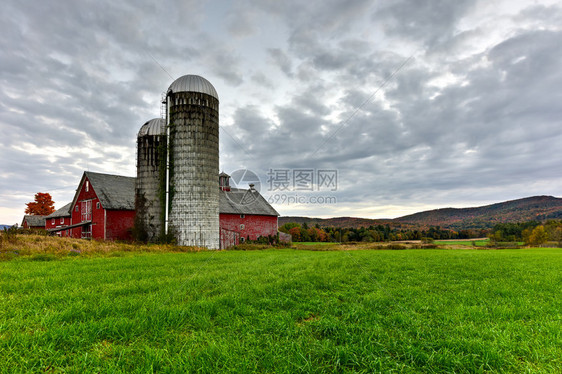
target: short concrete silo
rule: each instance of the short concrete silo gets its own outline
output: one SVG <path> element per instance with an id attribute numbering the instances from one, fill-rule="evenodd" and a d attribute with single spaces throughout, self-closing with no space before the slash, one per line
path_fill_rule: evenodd
<path id="1" fill-rule="evenodd" d="M 156 241 L 163 233 L 165 185 L 166 139 L 166 123 L 164 119 L 156 118 L 147 122 L 140 128 L 137 138 L 137 171 L 135 204 L 136 204 L 135 234 L 139 239 L 151 241 Z"/>
<path id="2" fill-rule="evenodd" d="M 217 92 L 210 82 L 198 75 L 186 75 L 179 78 L 170 85 L 166 97 L 166 106 L 169 143 L 169 206 L 168 229 L 180 245 L 206 247 L 210 249 L 219 249 L 219 101 Z"/>

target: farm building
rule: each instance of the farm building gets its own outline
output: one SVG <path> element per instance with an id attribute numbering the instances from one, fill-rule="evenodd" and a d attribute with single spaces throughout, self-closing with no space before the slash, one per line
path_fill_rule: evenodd
<path id="1" fill-rule="evenodd" d="M 140 129 L 137 136 L 137 171 L 135 205 L 136 211 L 136 223 L 143 232 L 147 241 L 155 241 L 163 234 L 164 230 L 162 217 L 164 208 L 161 194 L 163 184 L 165 180 L 162 170 L 161 163 L 165 161 L 166 129 L 165 119 L 155 118 L 145 123 Z"/>
<path id="2" fill-rule="evenodd" d="M 51 214 L 45 217 L 45 229 L 49 231 L 53 229 L 64 227 L 71 225 L 71 215 L 70 211 L 71 207 L 71 203 L 69 203 L 64 206 Z M 56 232 L 57 235 L 67 237 L 72 235 L 69 229 L 57 231 Z"/>
<path id="3" fill-rule="evenodd" d="M 84 172 L 73 201 L 49 216 L 44 227 L 50 232 L 63 236 L 70 236 L 76 238 L 86 238 L 110 240 L 130 240 L 135 218 L 135 211 L 134 207 L 136 178 L 90 172 Z M 260 237 L 273 237 L 277 235 L 278 214 L 272 206 L 252 187 L 245 189 L 230 188 L 229 177 L 226 173 L 221 173 L 221 183 L 219 194 L 220 248 L 226 248 L 248 240 L 256 240 Z"/>
<path id="4" fill-rule="evenodd" d="M 173 81 L 166 93 L 162 111 L 166 119 L 152 119 L 141 126 L 137 136 L 137 176 L 136 189 L 137 225 L 150 242 L 165 234 L 174 237 L 179 245 L 199 246 L 214 249 L 228 247 L 246 239 L 254 240 L 261 236 L 277 236 L 277 213 L 253 187 L 248 190 L 231 189 L 228 185 L 228 175 L 218 173 L 219 161 L 219 100 L 217 92 L 211 83 L 204 78 L 196 75 L 185 75 Z"/>
<path id="5" fill-rule="evenodd" d="M 45 217 L 47 216 L 33 215 L 25 215 L 22 221 L 22 227 L 28 229 L 45 229 Z"/>
<path id="6" fill-rule="evenodd" d="M 204 78 L 196 75 L 185 75 L 175 80 L 169 87 L 166 96 L 166 117 L 168 129 L 168 157 L 171 168 L 168 180 L 168 184 L 173 193 L 168 195 L 169 214 L 165 223 L 180 245 L 200 246 L 215 249 L 219 249 L 219 193 L 218 184 L 219 162 L 219 100 L 217 92 L 210 82 Z"/>
<path id="7" fill-rule="evenodd" d="M 249 189 L 239 189 L 230 187 L 229 182 L 229 176 L 224 173 L 220 173 L 219 208 L 220 236 L 221 248 L 225 248 L 237 244 L 246 240 L 256 240 L 260 237 L 273 237 L 277 235 L 278 229 L 278 213 L 251 185 Z"/>
<path id="8" fill-rule="evenodd" d="M 134 198 L 135 178 L 90 172 L 84 172 L 73 200 L 70 204 L 70 220 L 69 225 L 48 229 L 49 232 L 57 233 L 62 231 L 69 232 L 72 238 L 90 238 L 108 240 L 128 240 L 132 239 L 131 231 L 133 226 L 135 214 L 134 205 Z"/>
<path id="9" fill-rule="evenodd" d="M 89 172 L 84 173 L 72 203 L 72 225 L 77 227 L 73 228 L 73 237 L 115 240 L 132 240 L 131 230 L 134 222 L 135 213 L 134 206 L 134 198 L 135 178 L 129 177 Z"/>
<path id="10" fill-rule="evenodd" d="M 277 219 L 279 215 L 251 184 L 249 189 L 230 188 L 228 174 L 219 173 L 219 100 L 217 92 L 211 83 L 204 78 L 196 75 L 185 75 L 172 82 L 167 91 L 161 112 L 165 114 L 165 118 L 155 118 L 143 124 L 137 135 L 137 178 L 88 172 L 84 172 L 67 216 L 60 216 L 67 213 L 57 211 L 47 224 L 47 229 L 54 233 L 66 233 L 75 238 L 89 238 L 113 240 L 123 240 L 132 239 L 133 227 L 138 236 L 149 241 L 155 241 L 164 236 L 173 237 L 179 245 L 206 247 L 210 249 L 226 248 L 244 241 L 277 236 Z"/>

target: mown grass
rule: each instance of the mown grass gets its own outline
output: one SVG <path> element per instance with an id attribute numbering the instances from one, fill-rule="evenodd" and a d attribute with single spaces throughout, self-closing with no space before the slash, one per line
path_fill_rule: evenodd
<path id="1" fill-rule="evenodd" d="M 480 239 L 478 240 L 436 240 L 435 243 L 439 245 L 451 245 L 458 246 L 456 245 L 465 246 L 473 246 L 484 247 L 488 245 L 490 243 L 489 239 Z"/>
<path id="2" fill-rule="evenodd" d="M 513 249 L 520 248 L 526 244 L 523 242 L 493 242 L 488 239 L 482 240 L 439 240 L 434 242 L 441 247 L 454 248 L 462 248 L 467 246 L 476 247 L 485 247 L 499 249 Z M 556 242 L 551 242 L 543 245 L 543 247 L 548 247 L 552 248 L 559 247 Z"/>
<path id="3" fill-rule="evenodd" d="M 139 253 L 122 257 L 65 257 L 61 260 L 42 262 L 19 259 L 0 263 L 0 372 L 291 372 L 559 372 L 562 368 L 562 297 L 562 249 L 534 249 L 493 251 L 471 250 L 339 251 L 300 251 L 285 249 L 280 250 L 177 253 Z"/>
<path id="4" fill-rule="evenodd" d="M 307 250 L 312 251 L 322 251 L 337 250 L 341 250 L 345 248 L 341 243 L 327 242 L 293 242 L 291 246 L 295 249 Z"/>

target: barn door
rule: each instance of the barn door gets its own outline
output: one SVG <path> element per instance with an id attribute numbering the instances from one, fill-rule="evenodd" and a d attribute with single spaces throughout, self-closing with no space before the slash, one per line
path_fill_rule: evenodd
<path id="1" fill-rule="evenodd" d="M 92 203 L 91 199 L 86 201 L 82 201 L 81 204 L 82 222 L 87 221 L 91 221 L 92 219 Z"/>
<path id="2" fill-rule="evenodd" d="M 81 234 L 81 238 L 86 239 L 87 239 L 91 238 L 92 234 L 92 226 L 91 224 L 87 224 L 83 226 L 82 225 Z"/>

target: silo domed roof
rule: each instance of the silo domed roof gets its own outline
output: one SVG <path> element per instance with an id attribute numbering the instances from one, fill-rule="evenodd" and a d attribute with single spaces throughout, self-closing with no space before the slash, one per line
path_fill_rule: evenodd
<path id="1" fill-rule="evenodd" d="M 140 129 L 138 133 L 138 137 L 140 137 L 148 135 L 152 136 L 157 135 L 164 135 L 166 132 L 166 123 L 164 119 L 160 118 L 154 118 L 154 119 L 147 121 Z"/>
<path id="2" fill-rule="evenodd" d="M 214 97 L 218 100 L 219 98 L 217 92 L 213 86 L 209 81 L 202 77 L 197 75 L 184 75 L 173 82 L 170 86 L 167 92 L 198 92 L 207 94 Z"/>

